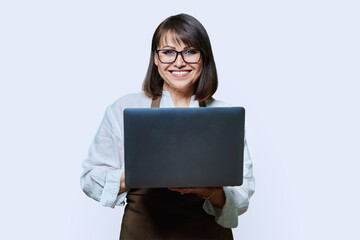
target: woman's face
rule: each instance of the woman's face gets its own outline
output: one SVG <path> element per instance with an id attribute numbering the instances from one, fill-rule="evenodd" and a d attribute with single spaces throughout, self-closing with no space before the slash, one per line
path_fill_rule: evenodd
<path id="1" fill-rule="evenodd" d="M 202 59 L 197 63 L 186 63 L 183 59 L 179 53 L 175 61 L 175 62 L 168 64 L 160 62 L 157 54 L 154 55 L 154 61 L 158 68 L 158 72 L 164 81 L 163 89 L 169 91 L 178 91 L 183 92 L 190 91 L 192 95 L 194 89 L 194 85 L 198 79 L 201 74 L 203 64 Z M 157 49 L 164 49 L 175 50 L 179 52 L 188 49 L 192 49 L 192 46 L 186 46 L 183 42 L 177 43 L 173 41 L 174 37 L 171 32 L 167 32 L 160 40 L 159 45 Z"/>

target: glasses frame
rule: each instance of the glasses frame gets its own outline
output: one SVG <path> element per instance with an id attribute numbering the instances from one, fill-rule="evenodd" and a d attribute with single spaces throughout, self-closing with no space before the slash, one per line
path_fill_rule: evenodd
<path id="1" fill-rule="evenodd" d="M 185 63 L 192 64 L 199 63 L 201 59 L 202 55 L 202 51 L 198 49 L 188 49 L 181 51 L 180 52 L 172 49 L 159 49 L 155 51 L 157 54 L 158 58 L 161 63 L 168 64 L 174 63 L 176 61 L 179 54 L 181 55 L 182 59 Z M 188 50 L 193 50 L 198 51 L 200 52 L 200 56 L 198 61 L 196 62 L 189 62 L 184 59 L 183 52 L 190 51 Z M 168 50 L 176 52 L 176 55 L 174 61 L 170 62 L 165 62 L 161 61 L 159 54 L 160 51 L 170 51 Z"/>

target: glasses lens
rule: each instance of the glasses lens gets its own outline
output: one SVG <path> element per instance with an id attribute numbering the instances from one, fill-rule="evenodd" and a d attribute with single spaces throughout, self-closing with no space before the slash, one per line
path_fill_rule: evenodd
<path id="1" fill-rule="evenodd" d="M 190 50 L 183 51 L 182 54 L 184 61 L 188 63 L 196 63 L 200 61 L 201 55 L 200 51 L 199 50 L 189 49 Z M 177 52 L 173 50 L 160 50 L 158 53 L 159 57 L 161 62 L 166 63 L 171 63 L 175 61 L 176 60 Z"/>
<path id="2" fill-rule="evenodd" d="M 171 50 L 162 50 L 158 52 L 159 56 L 161 62 L 171 62 L 175 61 L 175 60 L 177 53 L 175 51 Z"/>
<path id="3" fill-rule="evenodd" d="M 192 49 L 190 49 L 183 52 L 183 54 L 184 60 L 189 63 L 195 63 L 199 62 L 201 56 L 200 51 Z"/>

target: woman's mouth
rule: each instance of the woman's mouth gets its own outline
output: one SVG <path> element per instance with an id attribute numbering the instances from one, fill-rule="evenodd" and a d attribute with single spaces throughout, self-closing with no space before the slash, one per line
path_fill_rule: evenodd
<path id="1" fill-rule="evenodd" d="M 188 75 L 191 71 L 191 70 L 174 71 L 173 71 L 171 69 L 170 72 L 173 76 L 178 77 L 184 77 Z"/>

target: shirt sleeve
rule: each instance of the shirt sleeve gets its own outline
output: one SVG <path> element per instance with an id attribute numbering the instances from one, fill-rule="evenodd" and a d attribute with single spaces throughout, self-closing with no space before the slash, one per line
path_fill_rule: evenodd
<path id="1" fill-rule="evenodd" d="M 243 179 L 243 183 L 241 186 L 231 187 L 224 187 L 224 191 L 226 199 L 225 205 L 222 208 L 214 207 L 208 199 L 204 201 L 203 209 L 209 214 L 215 216 L 215 221 L 220 225 L 226 228 L 234 228 L 238 226 L 238 216 L 246 212 L 248 208 L 249 204 L 249 199 L 253 194 L 255 190 L 255 180 L 253 174 L 253 166 L 248 149 L 247 142 L 245 138 L 244 145 L 244 162 Z"/>
<path id="2" fill-rule="evenodd" d="M 120 129 L 121 123 L 114 116 L 111 107 L 107 107 L 103 120 L 90 146 L 87 158 L 84 159 L 82 164 L 83 170 L 80 180 L 81 187 L 85 194 L 91 198 L 99 202 L 104 206 L 113 208 L 117 205 L 124 205 L 127 192 L 119 194 L 120 184 L 120 179 L 124 169 L 122 135 Z"/>

